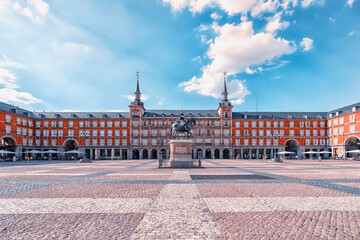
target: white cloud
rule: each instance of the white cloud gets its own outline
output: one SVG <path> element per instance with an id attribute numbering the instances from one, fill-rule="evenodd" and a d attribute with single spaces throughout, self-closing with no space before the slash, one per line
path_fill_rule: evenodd
<path id="1" fill-rule="evenodd" d="M 266 20 L 268 20 L 268 24 L 266 26 L 266 31 L 272 33 L 278 31 L 276 30 L 281 30 L 287 28 L 290 24 L 289 22 L 285 21 L 281 22 L 281 18 L 282 12 L 278 12 L 272 17 L 270 17 Z"/>
<path id="2" fill-rule="evenodd" d="M 314 4 L 323 4 L 326 2 L 323 0 L 302 0 L 301 4 L 303 8 L 304 7 L 305 8 L 310 6 Z"/>
<path id="3" fill-rule="evenodd" d="M 206 25 L 202 24 L 200 24 L 199 28 L 198 26 L 199 31 L 205 31 L 209 29 L 210 28 Z"/>
<path id="4" fill-rule="evenodd" d="M 265 32 L 255 34 L 253 29 L 252 22 L 245 21 L 238 25 L 232 24 L 226 24 L 222 26 L 213 23 L 213 29 L 217 35 L 213 43 L 211 43 L 207 55 L 212 60 L 210 64 L 204 67 L 202 76 L 198 78 L 195 76 L 188 81 L 182 82 L 179 86 L 184 87 L 185 92 L 195 91 L 202 95 L 211 96 L 217 98 L 221 96 L 222 86 L 223 81 L 222 77 L 222 72 L 227 71 L 230 76 L 240 72 L 251 71 L 249 67 L 259 65 L 265 62 L 285 54 L 289 54 L 295 51 L 295 46 L 288 41 L 282 38 L 275 38 L 273 34 Z M 228 82 L 229 97 L 238 102 L 251 92 L 245 86 L 243 81 L 236 79 Z"/>
<path id="5" fill-rule="evenodd" d="M 336 19 L 332 17 L 331 17 L 328 19 L 332 22 L 336 22 Z"/>
<path id="6" fill-rule="evenodd" d="M 355 34 L 355 31 L 351 31 L 349 34 L 349 36 L 351 36 Z"/>
<path id="7" fill-rule="evenodd" d="M 305 38 L 307 37 L 303 38 L 300 44 L 302 47 L 303 45 L 303 51 L 308 51 L 313 48 L 313 40 L 309 38 Z"/>
<path id="8" fill-rule="evenodd" d="M 195 57 L 191 60 L 194 62 L 198 61 L 199 62 L 203 61 L 202 60 L 200 56 L 196 56 L 198 57 Z"/>
<path id="9" fill-rule="evenodd" d="M 216 12 L 215 12 L 210 15 L 212 19 L 217 20 L 222 18 L 223 17 Z"/>
<path id="10" fill-rule="evenodd" d="M 230 101 L 232 105 L 239 105 L 243 103 L 245 101 L 243 99 L 239 98 L 240 99 L 232 100 Z"/>
<path id="11" fill-rule="evenodd" d="M 48 12 L 50 8 L 48 4 L 48 3 L 43 0 L 26 0 L 24 3 L 22 0 L 21 4 L 19 1 L 14 2 L 13 7 L 17 12 L 27 17 L 33 21 L 36 22 L 40 22 L 45 16 Z"/>
<path id="12" fill-rule="evenodd" d="M 8 57 L 4 55 L 3 54 L 3 59 L 0 59 L 0 84 L 4 88 L 0 88 L 0 101 L 7 102 L 9 101 L 25 103 L 25 104 L 41 102 L 42 101 L 34 97 L 29 93 L 25 92 L 20 92 L 16 90 L 14 90 L 20 88 L 19 84 L 17 82 L 17 77 L 7 69 L 10 68 L 14 68 L 18 69 L 20 68 L 24 68 L 22 65 L 13 61 Z"/>
<path id="13" fill-rule="evenodd" d="M 122 95 L 123 98 L 126 98 L 130 101 L 134 101 L 135 97 L 134 95 Z M 144 95 L 146 94 L 141 94 L 141 100 L 144 101 L 148 100 L 148 96 Z"/>
<path id="14" fill-rule="evenodd" d="M 347 4 L 345 5 L 347 5 L 351 8 L 353 4 L 355 1 L 356 0 L 347 0 Z"/>
<path id="15" fill-rule="evenodd" d="M 272 12 L 276 10 L 279 6 L 279 0 L 260 0 L 256 5 L 256 6 L 252 8 L 251 13 L 252 17 L 260 15 L 261 13 L 268 12 Z"/>
<path id="16" fill-rule="evenodd" d="M 166 99 L 165 98 L 161 98 L 158 102 L 158 105 L 161 106 L 162 106 L 164 102 Z"/>
<path id="17" fill-rule="evenodd" d="M 21 92 L 14 89 L 8 88 L 3 88 L 1 89 L 0 90 L 0 101 L 7 102 L 18 102 L 26 104 L 37 103 L 42 102 L 41 100 L 36 98 L 29 93 L 27 92 Z"/>

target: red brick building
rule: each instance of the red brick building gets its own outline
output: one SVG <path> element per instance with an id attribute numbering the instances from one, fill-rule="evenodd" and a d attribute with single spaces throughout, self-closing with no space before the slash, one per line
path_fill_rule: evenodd
<path id="1" fill-rule="evenodd" d="M 38 158 L 51 157 L 65 158 L 71 156 L 67 151 L 76 150 L 83 152 L 91 159 L 156 159 L 169 157 L 169 126 L 179 119 L 180 110 L 147 110 L 141 99 L 141 95 L 138 78 L 137 81 L 135 99 L 129 106 L 129 112 L 33 112 L 4 103 L 0 103 L 0 150 L 16 151 L 16 156 L 23 157 L 31 155 Z M 360 149 L 360 103 L 355 104 L 336 110 L 328 112 L 233 112 L 228 97 L 225 78 L 222 97 L 217 110 L 183 110 L 184 115 L 188 118 L 192 117 L 196 119 L 196 125 L 192 128 L 193 157 L 197 158 L 200 154 L 203 158 L 247 158 L 251 159 L 264 157 L 273 158 L 278 151 L 288 151 L 296 153 L 297 158 L 310 157 L 305 153 L 311 151 L 318 152 L 312 156 L 329 156 L 327 150 L 338 156 L 350 155 L 346 151 Z M 39 152 L 31 153 L 32 149 Z"/>

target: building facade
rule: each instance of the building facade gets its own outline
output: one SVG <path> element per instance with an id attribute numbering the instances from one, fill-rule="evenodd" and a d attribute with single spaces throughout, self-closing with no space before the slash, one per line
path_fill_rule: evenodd
<path id="1" fill-rule="evenodd" d="M 180 110 L 148 110 L 142 102 L 138 75 L 134 101 L 129 106 L 129 112 L 33 112 L 4 103 L 0 103 L 0 150 L 6 150 L 16 152 L 16 156 L 22 158 L 30 155 L 39 158 L 59 158 L 64 159 L 73 155 L 65 152 L 76 150 L 85 153 L 89 159 L 151 159 L 168 158 L 170 154 L 169 141 L 170 125 L 179 119 Z M 302 158 L 312 156 L 306 152 L 314 151 L 316 156 L 328 157 L 329 155 L 344 157 L 348 155 L 347 150 L 360 150 L 360 103 L 355 104 L 328 112 L 233 112 L 229 101 L 225 77 L 221 102 L 216 110 L 183 110 L 184 115 L 188 118 L 195 118 L 196 122 L 192 129 L 193 153 L 193 158 L 222 159 L 234 158 L 257 159 L 265 157 L 272 158 L 280 151 L 286 151 L 295 152 L 298 158 Z"/>

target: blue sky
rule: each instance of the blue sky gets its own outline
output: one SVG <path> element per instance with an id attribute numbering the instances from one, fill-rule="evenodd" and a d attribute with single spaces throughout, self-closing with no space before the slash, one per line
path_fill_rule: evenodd
<path id="1" fill-rule="evenodd" d="M 360 86 L 360 0 L 156 0 L 105 0 L 101 1 L 89 0 L 64 1 L 60 0 L 0 0 L 0 100 L 32 110 L 60 111 L 64 110 L 83 111 L 96 111 L 127 110 L 136 85 L 136 71 L 140 70 L 140 86 L 146 109 L 217 109 L 222 89 L 222 75 L 225 70 L 228 74 L 228 91 L 235 111 L 255 111 L 257 100 L 259 111 L 327 111 L 360 101 L 358 90 Z"/>

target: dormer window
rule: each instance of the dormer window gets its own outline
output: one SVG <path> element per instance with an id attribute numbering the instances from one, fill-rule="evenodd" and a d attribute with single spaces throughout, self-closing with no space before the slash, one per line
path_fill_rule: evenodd
<path id="1" fill-rule="evenodd" d="M 288 119 L 292 119 L 292 115 L 288 115 L 287 117 Z"/>
<path id="2" fill-rule="evenodd" d="M 247 115 L 244 115 L 244 119 L 247 119 Z"/>
<path id="3" fill-rule="evenodd" d="M 303 115 L 304 119 L 308 119 L 308 115 L 304 115 L 304 117 Z"/>
<path id="4" fill-rule="evenodd" d="M 355 105 L 352 109 L 352 112 L 354 112 L 358 109 L 357 108 Z"/>
<path id="5" fill-rule="evenodd" d="M 262 119 L 262 115 L 258 115 L 258 118 L 261 119 Z"/>

